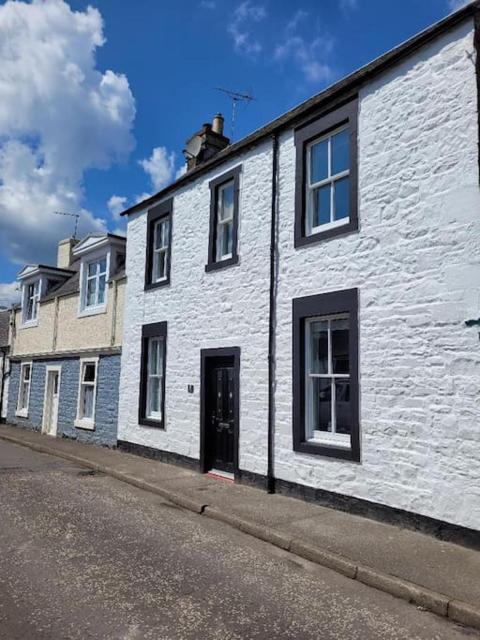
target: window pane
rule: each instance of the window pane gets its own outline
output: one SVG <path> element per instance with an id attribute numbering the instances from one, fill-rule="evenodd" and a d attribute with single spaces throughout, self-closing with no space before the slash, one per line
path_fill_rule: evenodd
<path id="1" fill-rule="evenodd" d="M 333 373 L 338 374 L 349 374 L 349 323 L 348 318 L 331 321 L 332 358 Z"/>
<path id="2" fill-rule="evenodd" d="M 158 251 L 154 254 L 153 273 L 153 277 L 154 283 L 164 278 L 166 273 L 166 253 L 163 251 Z"/>
<path id="3" fill-rule="evenodd" d="M 332 185 L 327 185 L 314 190 L 313 195 L 313 206 L 312 227 L 316 227 L 330 222 L 331 220 L 330 214 L 331 202 L 331 193 Z"/>
<path id="4" fill-rule="evenodd" d="M 310 342 L 311 348 L 311 356 L 310 372 L 323 374 L 328 373 L 328 322 L 324 321 L 317 321 L 310 324 L 310 332 L 311 338 Z"/>
<path id="5" fill-rule="evenodd" d="M 94 382 L 95 380 L 95 371 L 96 367 L 94 363 L 87 363 L 83 365 L 83 381 L 86 382 Z"/>
<path id="6" fill-rule="evenodd" d="M 106 273 L 106 258 L 105 258 L 101 260 L 99 264 L 100 266 L 100 273 Z"/>
<path id="7" fill-rule="evenodd" d="M 148 381 L 148 415 L 156 414 L 160 413 L 161 401 L 161 388 L 160 384 L 161 382 L 160 378 L 156 377 L 150 377 Z"/>
<path id="8" fill-rule="evenodd" d="M 219 189 L 219 206 L 218 215 L 220 220 L 230 219 L 233 218 L 234 196 L 234 183 L 232 182 L 224 186 Z"/>
<path id="9" fill-rule="evenodd" d="M 88 265 L 88 276 L 90 277 L 95 275 L 97 270 L 97 263 L 91 263 L 89 264 Z"/>
<path id="10" fill-rule="evenodd" d="M 310 152 L 310 183 L 312 184 L 328 177 L 328 140 L 325 140 L 312 146 Z"/>
<path id="11" fill-rule="evenodd" d="M 103 304 L 105 301 L 106 276 L 107 275 L 102 275 L 99 279 L 98 303 L 99 304 Z"/>
<path id="12" fill-rule="evenodd" d="M 334 197 L 335 203 L 335 219 L 337 220 L 345 218 L 349 216 L 349 178 L 347 177 L 334 182 L 335 193 Z"/>
<path id="13" fill-rule="evenodd" d="M 29 381 L 30 379 L 30 365 L 25 365 L 23 369 L 24 375 L 24 377 L 23 375 L 25 381 Z"/>
<path id="14" fill-rule="evenodd" d="M 163 248 L 167 248 L 169 244 L 169 229 L 170 223 L 168 219 L 166 219 L 162 224 L 162 246 Z"/>
<path id="15" fill-rule="evenodd" d="M 331 379 L 315 378 L 311 378 L 312 390 L 312 426 L 314 430 L 327 431 L 332 431 L 331 390 Z"/>
<path id="16" fill-rule="evenodd" d="M 94 387 L 89 385 L 82 386 L 82 392 L 83 396 L 81 409 L 82 413 L 81 417 L 89 418 L 93 418 L 93 405 L 94 391 Z"/>
<path id="17" fill-rule="evenodd" d="M 350 382 L 347 380 L 336 380 L 336 433 L 350 434 L 351 416 L 350 393 Z"/>
<path id="18" fill-rule="evenodd" d="M 331 176 L 349 169 L 349 129 L 344 129 L 344 130 L 331 137 L 332 168 L 331 171 Z"/>
<path id="19" fill-rule="evenodd" d="M 87 306 L 91 306 L 95 304 L 96 288 L 96 279 L 92 279 L 87 281 L 86 307 Z"/>
<path id="20" fill-rule="evenodd" d="M 148 371 L 149 375 L 157 375 L 160 373 L 159 364 L 159 349 L 160 347 L 158 339 L 151 339 L 150 342 L 149 358 L 148 363 Z"/>
<path id="21" fill-rule="evenodd" d="M 219 260 L 226 256 L 231 255 L 233 248 L 233 222 L 229 223 L 217 224 L 216 256 L 216 259 Z"/>

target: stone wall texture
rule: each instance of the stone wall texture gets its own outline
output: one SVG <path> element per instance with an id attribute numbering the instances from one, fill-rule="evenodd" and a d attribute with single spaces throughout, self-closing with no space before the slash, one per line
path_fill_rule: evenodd
<path id="1" fill-rule="evenodd" d="M 95 416 L 95 427 L 93 431 L 74 427 L 74 421 L 76 417 L 79 385 L 80 365 L 79 358 L 70 358 L 33 361 L 28 417 L 24 418 L 15 415 L 18 393 L 20 362 L 11 362 L 12 371 L 10 385 L 7 420 L 10 424 L 41 431 L 44 405 L 46 366 L 61 366 L 60 389 L 57 433 L 58 437 L 66 437 L 89 443 L 111 446 L 115 446 L 117 439 L 118 401 L 120 370 L 120 355 L 100 356 L 98 365 Z"/>
<path id="2" fill-rule="evenodd" d="M 278 478 L 399 508 L 480 530 L 480 349 L 478 329 L 466 327 L 465 320 L 479 316 L 480 288 L 480 192 L 479 187 L 477 102 L 472 21 L 468 21 L 432 42 L 361 89 L 359 97 L 359 231 L 298 249 L 294 248 L 295 151 L 292 130 L 280 139 L 275 421 L 275 474 Z M 240 390 L 240 469 L 265 474 L 267 458 L 269 259 L 272 154 L 269 140 L 175 192 L 171 285 L 147 292 L 143 291 L 146 232 L 145 213 L 132 215 L 128 224 L 127 281 L 118 432 L 120 439 L 197 458 L 199 454 L 200 348 L 235 346 L 241 347 Z M 292 298 L 351 288 L 359 288 L 361 463 L 295 453 L 292 446 Z M 206 274 L 209 219 L 209 180 L 241 163 L 239 265 Z M 166 431 L 137 425 L 141 327 L 144 323 L 168 321 Z M 187 384 L 194 384 L 194 394 L 187 394 Z"/>

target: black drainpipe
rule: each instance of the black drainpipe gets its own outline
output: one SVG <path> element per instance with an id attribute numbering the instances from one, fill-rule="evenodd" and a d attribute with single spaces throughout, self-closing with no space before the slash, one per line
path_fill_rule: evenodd
<path id="1" fill-rule="evenodd" d="M 271 494 L 275 493 L 274 460 L 274 441 L 275 419 L 274 411 L 275 395 L 275 326 L 276 282 L 276 259 L 277 197 L 278 151 L 278 134 L 274 133 L 272 136 L 272 184 L 271 217 L 270 256 L 270 282 L 269 305 L 269 332 L 268 355 L 268 385 L 269 389 L 268 402 L 268 448 L 267 479 L 267 492 Z"/>
<path id="2" fill-rule="evenodd" d="M 7 349 L 0 348 L 0 353 L 3 355 L 2 360 L 2 367 L 0 373 L 0 423 L 4 421 L 2 417 L 3 407 L 3 401 L 5 381 L 6 381 L 9 375 L 9 371 L 6 371 L 6 359 L 8 351 L 8 347 Z"/>

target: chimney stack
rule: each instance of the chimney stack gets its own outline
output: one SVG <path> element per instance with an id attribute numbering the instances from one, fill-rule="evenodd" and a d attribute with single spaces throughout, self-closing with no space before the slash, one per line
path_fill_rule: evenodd
<path id="1" fill-rule="evenodd" d="M 204 163 L 230 144 L 230 139 L 223 135 L 224 119 L 220 112 L 214 116 L 212 124 L 208 123 L 203 124 L 202 128 L 189 139 L 187 140 L 184 152 L 188 171 Z"/>
<path id="2" fill-rule="evenodd" d="M 58 245 L 57 260 L 57 268 L 62 269 L 69 269 L 72 262 L 72 251 L 74 247 L 78 242 L 78 240 L 72 237 L 59 241 Z"/>

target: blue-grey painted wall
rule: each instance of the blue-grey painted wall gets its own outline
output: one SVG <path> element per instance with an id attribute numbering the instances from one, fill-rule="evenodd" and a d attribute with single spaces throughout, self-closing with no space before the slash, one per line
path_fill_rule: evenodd
<path id="1" fill-rule="evenodd" d="M 42 425 L 45 384 L 46 367 L 50 365 L 61 366 L 61 372 L 57 435 L 76 439 L 80 441 L 111 446 L 115 446 L 117 441 L 118 406 L 120 367 L 120 355 L 109 355 L 99 357 L 95 418 L 95 431 L 77 428 L 73 425 L 76 417 L 79 384 L 80 362 L 79 358 L 71 358 L 33 361 L 28 417 L 22 418 L 15 415 L 18 393 L 20 362 L 12 362 L 8 403 L 7 422 L 27 428 L 40 430 Z"/>

